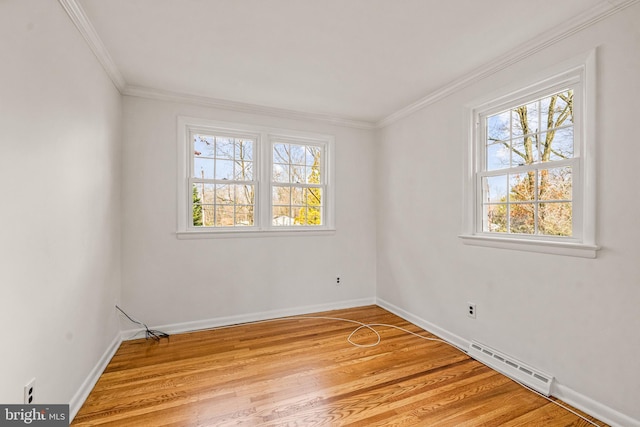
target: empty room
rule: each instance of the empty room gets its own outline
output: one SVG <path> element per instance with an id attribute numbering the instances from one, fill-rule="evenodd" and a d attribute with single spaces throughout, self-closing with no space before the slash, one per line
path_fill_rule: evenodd
<path id="1" fill-rule="evenodd" d="M 640 111 L 640 0 L 325 0 L 0 0 L 0 270 L 1 324 L 5 330 L 0 352 L 0 425 L 219 426 L 640 426 L 640 191 L 634 176 L 640 160 L 637 125 Z"/>

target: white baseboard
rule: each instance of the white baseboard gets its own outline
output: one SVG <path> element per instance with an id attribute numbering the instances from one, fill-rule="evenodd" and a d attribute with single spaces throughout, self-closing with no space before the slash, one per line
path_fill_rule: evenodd
<path id="1" fill-rule="evenodd" d="M 605 405 L 575 391 L 564 385 L 558 383 L 556 379 L 553 386 L 551 394 L 555 397 L 614 427 L 640 427 L 640 421 L 636 420 Z M 465 339 L 396 306 L 384 300 L 377 298 L 376 303 L 381 307 L 441 338 L 465 352 L 469 349 L 470 341 Z"/>
<path id="2" fill-rule="evenodd" d="M 471 342 L 382 299 L 370 298 L 361 299 L 301 307 L 222 317 L 190 322 L 153 326 L 152 329 L 157 329 L 172 334 L 208 329 L 225 326 L 280 318 L 283 317 L 310 314 L 325 311 L 344 309 L 376 304 L 383 308 L 441 338 L 466 353 Z M 552 395 L 614 427 L 640 427 L 640 421 L 632 418 L 588 397 L 583 395 L 555 381 L 552 391 Z M 70 402 L 70 421 L 74 418 L 123 340 L 138 338 L 139 329 L 124 331 L 115 338 L 81 386 Z"/>
<path id="3" fill-rule="evenodd" d="M 564 385 L 555 382 L 552 394 L 555 397 L 585 412 L 614 427 L 640 427 L 640 421 L 632 418 L 609 407 L 577 392 Z"/>
<path id="4" fill-rule="evenodd" d="M 70 401 L 69 406 L 70 423 L 74 419 L 95 385 L 122 342 L 120 334 L 117 334 L 104 353 Z"/>
<path id="5" fill-rule="evenodd" d="M 173 334 L 189 332 L 239 324 L 274 319 L 291 316 L 301 315 L 333 310 L 344 309 L 376 304 L 375 298 L 366 298 L 361 299 L 342 301 L 331 303 L 291 308 L 238 315 L 214 318 L 196 321 L 155 326 L 150 326 L 151 329 L 159 330 L 169 334 Z M 136 339 L 141 337 L 140 333 L 145 330 L 137 328 L 125 331 L 121 334 L 123 340 L 127 340 Z"/>
<path id="6" fill-rule="evenodd" d="M 470 345 L 470 341 L 452 333 L 433 324 L 386 301 L 381 299 L 376 300 L 377 305 L 418 326 L 435 335 L 453 345 L 462 351 L 467 353 Z"/>

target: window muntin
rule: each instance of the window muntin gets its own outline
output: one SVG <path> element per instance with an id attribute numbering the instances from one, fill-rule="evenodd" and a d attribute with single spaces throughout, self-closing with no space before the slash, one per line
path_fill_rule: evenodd
<path id="1" fill-rule="evenodd" d="M 193 227 L 239 227 L 255 225 L 255 200 L 256 188 L 254 154 L 258 138 L 211 133 L 191 132 L 192 158 L 190 180 L 192 196 L 190 209 Z"/>
<path id="2" fill-rule="evenodd" d="M 481 197 L 478 231 L 488 234 L 569 238 L 576 236 L 573 214 L 574 168 L 578 166 L 576 154 L 574 133 L 574 90 L 570 87 L 530 100 L 518 103 L 500 111 L 480 114 L 481 131 L 479 135 L 482 140 L 480 144 L 482 159 L 477 177 L 480 188 L 477 193 Z"/>
<path id="3" fill-rule="evenodd" d="M 182 238 L 235 237 L 262 235 L 295 235 L 301 232 L 323 234 L 334 232 L 334 178 L 333 155 L 334 137 L 329 135 L 254 126 L 186 117 L 178 117 L 178 222 L 177 237 Z"/>
<path id="4" fill-rule="evenodd" d="M 272 144 L 272 153 L 273 157 L 272 166 L 272 225 L 277 227 L 286 226 L 320 226 L 324 225 L 323 200 L 325 176 L 324 167 L 325 150 L 324 145 L 274 140 Z"/>

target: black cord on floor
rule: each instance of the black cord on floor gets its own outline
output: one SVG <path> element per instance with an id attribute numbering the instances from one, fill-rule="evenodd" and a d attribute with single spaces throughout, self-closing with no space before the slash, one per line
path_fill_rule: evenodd
<path id="1" fill-rule="evenodd" d="M 169 334 L 161 331 L 155 330 L 150 329 L 146 324 L 135 319 L 130 316 L 122 309 L 118 305 L 114 306 L 125 316 L 132 322 L 141 326 L 145 327 L 145 338 L 148 339 L 150 338 L 156 341 L 160 341 L 160 339 L 165 338 L 169 339 Z"/>

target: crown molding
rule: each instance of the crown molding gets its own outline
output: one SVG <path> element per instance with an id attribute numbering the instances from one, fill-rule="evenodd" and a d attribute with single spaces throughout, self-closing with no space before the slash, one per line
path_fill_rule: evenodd
<path id="1" fill-rule="evenodd" d="M 612 1 L 603 2 L 588 11 L 579 15 L 553 30 L 522 44 L 497 58 L 465 75 L 454 80 L 415 102 L 403 108 L 376 122 L 376 128 L 383 128 L 428 106 L 474 83 L 494 74 L 539 52 L 607 18 L 640 1 L 640 0 L 623 0 L 618 2 Z"/>
<path id="2" fill-rule="evenodd" d="M 126 85 L 125 80 L 113 61 L 108 51 L 80 5 L 76 0 L 58 0 L 60 4 L 81 34 L 113 83 L 118 90 L 122 93 Z"/>
<path id="3" fill-rule="evenodd" d="M 177 93 L 153 88 L 130 85 L 126 82 L 92 24 L 77 0 L 58 0 L 61 5 L 89 46 L 113 83 L 122 95 L 141 97 L 152 99 L 192 104 L 243 112 L 280 117 L 282 118 L 317 121 L 339 126 L 363 129 L 375 129 L 375 123 L 367 121 L 327 114 L 298 111 L 231 101 L 183 93 Z"/>
<path id="4" fill-rule="evenodd" d="M 195 105 L 222 109 L 254 114 L 273 116 L 288 119 L 314 121 L 326 123 L 338 126 L 370 130 L 375 128 L 375 123 L 367 121 L 348 118 L 327 114 L 284 109 L 280 108 L 219 99 L 203 96 L 174 92 L 153 88 L 131 85 L 126 85 L 123 91 L 121 91 L 123 95 L 137 97 Z"/>
<path id="5" fill-rule="evenodd" d="M 604 1 L 585 13 L 579 15 L 557 28 L 523 44 L 490 62 L 452 81 L 413 103 L 375 122 L 342 117 L 328 114 L 298 111 L 231 101 L 190 94 L 173 92 L 147 87 L 128 85 L 113 61 L 109 53 L 77 0 L 58 0 L 93 52 L 120 93 L 124 95 L 199 105 L 236 111 L 292 119 L 316 121 L 346 127 L 365 129 L 383 128 L 428 106 L 472 84 L 496 73 L 535 54 L 540 51 L 561 41 L 639 2 L 640 0 L 612 0 Z"/>

